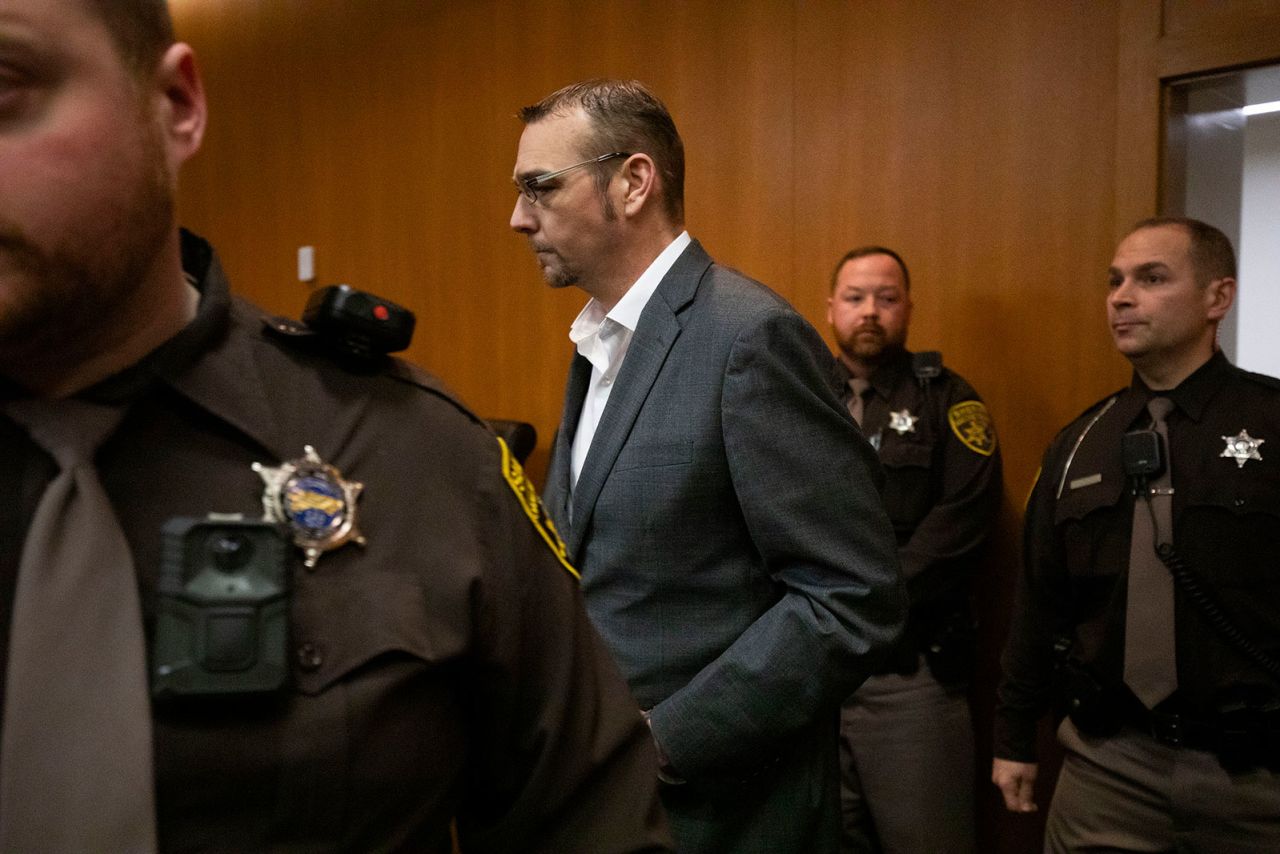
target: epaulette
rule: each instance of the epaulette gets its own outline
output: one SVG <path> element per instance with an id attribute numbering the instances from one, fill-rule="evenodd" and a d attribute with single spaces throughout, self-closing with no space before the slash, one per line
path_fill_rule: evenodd
<path id="1" fill-rule="evenodd" d="M 288 318 L 263 315 L 261 321 L 264 338 L 288 349 L 306 353 L 319 357 L 347 371 L 369 377 L 382 376 L 417 387 L 447 402 L 472 421 L 487 428 L 486 422 L 472 411 L 438 378 L 413 364 L 389 355 L 379 355 L 368 358 L 353 359 L 345 351 L 332 347 L 326 338 L 299 321 Z"/>
<path id="2" fill-rule="evenodd" d="M 416 324 L 413 312 L 376 294 L 356 289 L 345 283 L 320 288 L 311 294 L 303 310 L 301 320 L 279 317 L 267 319 L 265 328 L 268 333 L 297 345 L 329 352 L 353 371 L 375 371 L 390 354 L 402 352 L 410 346 Z"/>
<path id="3" fill-rule="evenodd" d="M 352 373 L 375 374 L 383 371 L 393 358 L 384 353 L 354 350 L 341 345 L 331 336 L 323 334 L 302 321 L 285 317 L 263 315 L 262 327 L 265 337 L 272 339 L 294 350 L 323 355 Z"/>
<path id="4" fill-rule="evenodd" d="M 913 353 L 911 358 L 913 374 L 922 385 L 940 376 L 943 371 L 942 354 L 938 351 L 923 351 Z"/>
<path id="5" fill-rule="evenodd" d="M 468 408 L 453 391 L 439 378 L 416 365 L 395 357 L 387 357 L 382 373 L 390 378 L 418 387 L 446 401 L 476 423 L 489 429 L 488 423 Z"/>
<path id="6" fill-rule="evenodd" d="M 1247 379 L 1274 390 L 1280 390 L 1280 378 L 1265 374 L 1239 369 L 1242 375 Z"/>

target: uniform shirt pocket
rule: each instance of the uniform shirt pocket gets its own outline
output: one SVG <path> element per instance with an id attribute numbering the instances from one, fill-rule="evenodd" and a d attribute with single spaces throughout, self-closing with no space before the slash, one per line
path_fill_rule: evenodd
<path id="1" fill-rule="evenodd" d="M 879 455 L 887 476 L 883 496 L 885 508 L 893 524 L 900 544 L 905 542 L 934 504 L 933 486 L 931 472 L 933 449 L 929 443 L 885 437 Z"/>
<path id="2" fill-rule="evenodd" d="M 430 619 L 429 594 L 416 577 L 389 572 L 332 573 L 328 578 L 318 576 L 301 579 L 309 589 L 295 600 L 293 634 L 295 686 L 302 694 L 317 695 L 337 682 L 383 658 L 415 660 L 423 664 L 441 663 L 462 652 L 466 642 L 465 629 L 449 630 L 449 622 Z"/>
<path id="3" fill-rule="evenodd" d="M 1074 577 L 1115 576 L 1127 566 L 1129 551 L 1128 544 L 1132 523 L 1132 513 L 1129 503 L 1123 500 L 1124 486 L 1123 477 L 1087 474 L 1074 479 L 1069 478 L 1055 507 L 1054 523 L 1061 540 L 1066 569 Z"/>
<path id="4" fill-rule="evenodd" d="M 1271 479 L 1241 471 L 1230 470 L 1211 478 L 1204 477 L 1186 486 L 1187 493 L 1177 525 L 1174 545 L 1193 567 L 1216 586 L 1247 589 L 1280 588 L 1280 571 L 1276 566 L 1276 555 L 1280 553 L 1280 484 Z"/>

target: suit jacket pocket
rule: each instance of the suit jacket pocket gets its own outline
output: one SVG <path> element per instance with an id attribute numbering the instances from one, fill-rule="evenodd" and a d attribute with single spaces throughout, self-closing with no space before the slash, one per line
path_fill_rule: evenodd
<path id="1" fill-rule="evenodd" d="M 615 471 L 687 465 L 693 460 L 693 444 L 690 438 L 681 439 L 663 439 L 651 441 L 633 441 L 626 444 L 619 454 L 614 467 Z"/>

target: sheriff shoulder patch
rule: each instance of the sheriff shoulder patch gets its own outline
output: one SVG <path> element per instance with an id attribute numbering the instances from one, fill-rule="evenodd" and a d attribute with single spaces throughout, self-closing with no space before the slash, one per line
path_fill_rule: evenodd
<path id="1" fill-rule="evenodd" d="M 531 482 L 526 478 L 522 468 L 503 439 L 497 438 L 502 454 L 502 473 L 505 480 L 512 489 L 525 513 L 563 567 L 569 573 L 576 579 L 581 580 L 580 574 L 568 560 L 566 546 L 558 534 L 553 523 L 540 500 Z"/>
<path id="2" fill-rule="evenodd" d="M 952 430 L 958 439 L 969 449 L 984 456 L 992 456 L 998 443 L 988 410 L 981 401 L 971 400 L 955 404 L 948 411 L 948 420 Z"/>

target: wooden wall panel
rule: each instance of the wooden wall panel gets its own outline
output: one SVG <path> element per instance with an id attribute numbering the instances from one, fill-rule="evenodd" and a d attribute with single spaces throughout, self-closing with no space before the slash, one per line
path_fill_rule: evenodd
<path id="1" fill-rule="evenodd" d="M 1079 410 L 1114 386 L 1126 373 L 1110 345 L 1103 315 L 1104 272 L 1110 259 L 1114 108 L 1114 15 L 1099 14 L 1098 4 L 1005 2 L 965 3 L 946 15 L 932 2 L 809 3 L 801 22 L 797 90 L 797 205 L 806 215 L 797 225 L 797 278 L 807 284 L 797 303 L 812 317 L 821 319 L 832 265 L 843 251 L 861 243 L 883 243 L 900 251 L 912 269 L 915 309 L 910 343 L 920 349 L 937 349 L 985 395 L 1001 428 L 1012 489 L 1024 493 L 1047 439 Z"/>
<path id="2" fill-rule="evenodd" d="M 216 240 L 237 289 L 276 312 L 297 312 L 308 291 L 293 275 L 297 246 L 316 245 L 319 284 L 346 281 L 403 303 L 419 315 L 419 332 L 408 356 L 442 375 L 482 414 L 531 420 L 544 438 L 531 470 L 545 467 L 545 449 L 559 417 L 560 394 L 569 356 L 567 327 L 584 299 L 575 291 L 551 292 L 541 280 L 525 242 L 506 226 L 514 198 L 509 178 L 521 127 L 514 112 L 560 86 L 591 75 L 643 78 L 663 95 L 683 129 L 689 165 L 689 225 L 713 253 L 786 290 L 791 269 L 791 81 L 794 13 L 782 4 L 756 1 L 733 4 L 666 2 L 573 3 L 280 0 L 270 3 L 188 1 L 174 4 L 180 33 L 197 47 L 205 69 L 213 116 L 205 149 L 185 172 L 179 205 L 184 222 Z"/>
<path id="3" fill-rule="evenodd" d="M 1238 66 L 1274 62 L 1280 55 L 1280 5 L 1274 0 L 1217 0 L 1209 4 L 1202 0 L 1161 0 L 1160 77 L 1167 78 L 1202 73 Z"/>
<path id="4" fill-rule="evenodd" d="M 1006 508 L 989 578 L 984 579 L 984 674 L 976 694 L 980 734 L 989 722 L 990 689 L 1013 581 L 1017 519 L 1041 451 L 1053 433 L 1088 404 L 1124 381 L 1128 369 L 1111 348 L 1103 320 L 1104 275 L 1119 228 L 1116 165 L 1124 139 L 1117 72 L 1120 20 L 1115 3 L 1020 0 L 618 0 L 611 2 L 484 0 L 173 0 L 178 28 L 201 56 L 213 111 L 205 149 L 184 173 L 179 210 L 184 222 L 216 242 L 236 289 L 275 312 L 296 314 L 309 291 L 293 275 L 297 246 L 316 245 L 320 284 L 344 280 L 406 304 L 419 315 L 419 330 L 409 357 L 444 377 L 480 414 L 531 420 L 543 439 L 530 469 L 541 476 L 571 352 L 566 328 L 585 300 L 576 290 L 552 291 L 542 282 L 523 240 L 506 227 L 514 197 L 509 180 L 520 130 L 515 111 L 561 85 L 590 76 L 635 76 L 651 84 L 671 107 L 686 142 L 688 227 L 718 259 L 762 279 L 793 301 L 825 334 L 826 285 L 834 259 L 855 243 L 882 242 L 901 250 L 912 268 L 916 304 L 912 346 L 938 349 L 982 391 L 996 417 L 1007 460 Z M 984 851 L 1024 851 L 1036 825 L 1001 817 L 984 785 Z"/>
<path id="5" fill-rule="evenodd" d="M 842 249 L 867 239 L 887 242 L 904 252 L 918 281 L 914 344 L 939 348 L 984 391 L 998 411 L 1014 476 L 1025 486 L 1046 433 L 1119 377 L 1108 352 L 1100 314 L 1078 300 L 1080 288 L 1097 282 L 1109 256 L 1114 59 L 1107 60 L 1115 20 L 1093 4 L 965 3 L 951 15 L 938 3 L 619 2 L 615 4 L 289 0 L 267 4 L 189 0 L 176 6 L 180 30 L 201 51 L 214 113 L 206 148 L 185 173 L 180 205 L 184 221 L 216 239 L 237 287 L 274 311 L 295 312 L 308 291 L 293 276 L 296 246 L 316 245 L 320 282 L 349 281 L 405 303 L 420 315 L 420 333 L 409 356 L 444 375 L 479 411 L 532 420 L 546 437 L 558 419 L 559 386 L 568 359 L 564 331 L 582 302 L 576 291 L 552 292 L 543 285 L 521 239 L 506 229 L 512 196 L 508 180 L 520 129 L 514 110 L 557 86 L 590 75 L 635 76 L 650 82 L 669 103 L 687 141 L 689 227 L 717 257 L 771 283 L 822 328 L 828 268 Z M 1049 382 L 1026 382 L 1012 366 L 1042 348 L 1074 367 Z"/>

